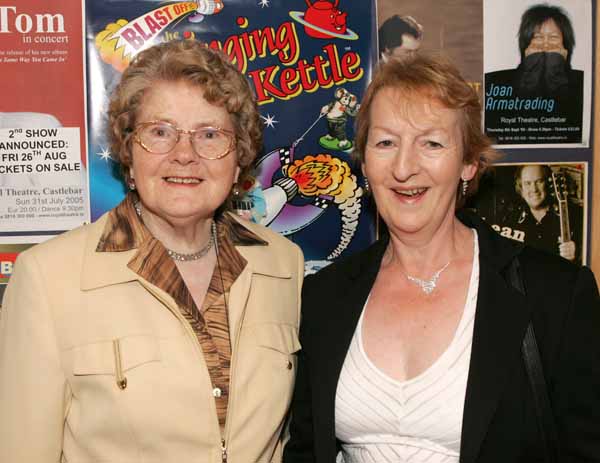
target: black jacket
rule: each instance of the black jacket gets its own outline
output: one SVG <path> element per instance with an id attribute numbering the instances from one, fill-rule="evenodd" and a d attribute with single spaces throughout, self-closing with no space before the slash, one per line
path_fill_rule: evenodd
<path id="1" fill-rule="evenodd" d="M 540 252 L 499 236 L 488 225 L 472 214 L 462 212 L 460 219 L 468 226 L 477 229 L 479 242 L 480 278 L 462 429 L 460 463 L 527 463 L 542 462 L 543 451 L 530 388 L 520 350 L 527 325 L 532 320 L 541 354 L 562 450 L 561 462 L 600 462 L 600 302 L 594 276 L 588 268 L 576 266 L 561 258 Z M 300 362 L 292 408 L 291 437 L 284 454 L 284 463 L 334 463 L 340 444 L 335 435 L 334 407 L 337 383 L 346 354 L 365 301 L 373 285 L 388 240 L 383 239 L 364 251 L 332 265 L 304 280 Z M 527 296 L 523 296 L 506 281 L 507 266 L 518 255 Z"/>

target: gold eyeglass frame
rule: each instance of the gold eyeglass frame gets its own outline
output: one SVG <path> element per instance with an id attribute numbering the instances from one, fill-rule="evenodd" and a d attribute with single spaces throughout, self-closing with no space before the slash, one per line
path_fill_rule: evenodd
<path id="1" fill-rule="evenodd" d="M 192 147 L 194 153 L 201 158 L 207 160 L 217 160 L 226 157 L 235 147 L 236 136 L 233 131 L 216 126 L 203 126 L 197 129 L 182 129 L 169 122 L 158 120 L 153 120 L 139 123 L 135 125 L 132 134 L 135 141 L 147 152 L 154 155 L 164 155 L 168 154 L 176 147 L 180 140 L 182 132 L 190 135 L 190 144 Z M 163 153 L 151 151 L 142 141 L 138 133 L 141 128 L 152 125 L 155 124 L 159 124 L 169 126 L 176 130 L 177 134 L 177 138 L 171 149 Z M 230 140 L 229 145 L 224 153 L 216 157 L 207 157 L 199 153 L 194 144 L 191 140 L 193 135 L 197 132 L 206 129 L 212 129 L 224 133 Z"/>

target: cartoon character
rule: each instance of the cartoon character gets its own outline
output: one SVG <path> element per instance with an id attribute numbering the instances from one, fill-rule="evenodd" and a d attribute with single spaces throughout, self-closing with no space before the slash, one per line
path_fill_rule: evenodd
<path id="1" fill-rule="evenodd" d="M 339 0 L 334 0 L 333 3 L 327 0 L 305 0 L 308 8 L 305 12 L 297 11 L 289 11 L 290 17 L 304 26 L 304 30 L 307 35 L 314 38 L 323 39 L 337 38 L 347 40 L 357 40 L 359 37 L 357 33 L 348 28 L 347 24 L 348 22 L 347 13 L 338 9 Z"/>
<path id="2" fill-rule="evenodd" d="M 330 32 L 340 35 L 346 34 L 346 21 L 347 13 L 341 11 L 337 9 L 340 0 L 335 0 L 334 4 L 325 0 L 316 0 L 311 4 L 311 0 L 306 0 L 308 8 L 304 15 L 304 19 L 307 23 Z M 325 33 L 306 25 L 305 30 L 306 34 L 312 37 L 319 38 L 331 38 L 331 34 Z"/>
<path id="3" fill-rule="evenodd" d="M 197 7 L 195 13 L 189 16 L 188 20 L 193 23 L 199 23 L 203 20 L 205 16 L 212 15 L 220 13 L 224 6 L 223 2 L 219 0 L 195 0 Z"/>
<path id="4" fill-rule="evenodd" d="M 349 116 L 355 117 L 361 105 L 357 103 L 357 97 L 343 88 L 339 88 L 334 92 L 335 100 L 322 108 L 320 114 L 327 117 L 328 134 L 319 139 L 320 145 L 327 149 L 333 149 L 345 151 L 351 149 L 353 145 L 351 141 L 347 139 L 346 132 L 346 125 Z"/>

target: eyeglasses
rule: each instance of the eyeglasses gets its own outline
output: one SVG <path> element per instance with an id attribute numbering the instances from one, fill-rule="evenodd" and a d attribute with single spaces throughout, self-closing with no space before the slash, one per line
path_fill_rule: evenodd
<path id="1" fill-rule="evenodd" d="M 195 153 L 201 158 L 209 160 L 216 160 L 224 157 L 230 153 L 233 149 L 235 144 L 235 137 L 232 131 L 216 127 L 202 127 L 197 129 L 187 130 L 179 128 L 165 121 L 148 121 L 136 125 L 133 132 L 134 140 L 149 153 L 159 155 L 166 154 L 173 150 L 179 141 L 182 133 L 186 133 L 190 135 L 191 144 Z"/>

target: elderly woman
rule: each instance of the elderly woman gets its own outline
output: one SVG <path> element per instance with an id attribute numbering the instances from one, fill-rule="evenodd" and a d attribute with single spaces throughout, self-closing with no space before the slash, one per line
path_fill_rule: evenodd
<path id="1" fill-rule="evenodd" d="M 333 463 L 339 451 L 345 463 L 420 462 L 502 463 L 556 461 L 600 461 L 600 305 L 595 280 L 590 270 L 500 237 L 489 226 L 468 213 L 455 211 L 476 188 L 479 176 L 493 156 L 489 141 L 480 132 L 480 100 L 453 66 L 438 58 L 418 56 L 403 61 L 393 60 L 381 66 L 368 89 L 357 120 L 357 149 L 362 168 L 389 234 L 365 251 L 335 264 L 306 279 L 303 293 L 302 350 L 292 411 L 291 439 L 285 450 L 284 463 Z M 536 399 L 549 395 L 549 406 L 536 408 Z M 536 373 L 542 367 L 545 374 L 545 389 Z M 531 385 L 528 370 L 534 370 L 535 390 Z M 543 459 L 559 452 L 562 456 L 555 460 Z M 539 353 L 531 348 L 532 340 L 539 345 Z M 531 355 L 526 362 L 521 350 Z"/>
<path id="2" fill-rule="evenodd" d="M 109 111 L 113 151 L 118 154 L 130 192 L 122 203 L 91 225 L 79 228 L 21 254 L 5 295 L 0 328 L 0 462 L 62 462 L 272 462 L 281 460 L 281 443 L 294 383 L 303 259 L 299 248 L 277 234 L 224 212 L 232 187 L 252 162 L 261 142 L 261 125 L 254 97 L 245 78 L 221 54 L 193 41 L 175 41 L 141 51 L 126 71 L 112 98 Z"/>

